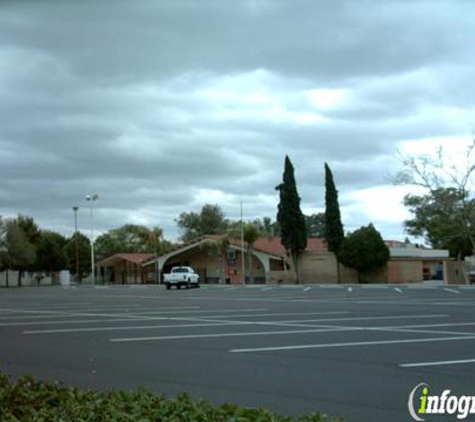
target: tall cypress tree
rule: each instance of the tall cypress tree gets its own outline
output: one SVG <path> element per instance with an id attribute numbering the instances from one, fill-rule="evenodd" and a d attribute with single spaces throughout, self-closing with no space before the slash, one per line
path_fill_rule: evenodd
<path id="1" fill-rule="evenodd" d="M 295 276 L 296 284 L 300 282 L 298 267 L 298 259 L 300 254 L 306 249 L 307 243 L 307 234 L 305 218 L 300 208 L 300 198 L 297 190 L 293 166 L 288 156 L 285 157 L 285 166 L 283 176 L 283 182 L 276 187 L 280 195 L 280 201 L 278 207 L 277 220 L 280 226 L 282 243 L 292 258 L 295 270 Z"/>
<path id="2" fill-rule="evenodd" d="M 328 246 L 328 250 L 334 253 L 337 259 L 337 271 L 338 281 L 340 284 L 339 254 L 344 238 L 344 232 L 341 217 L 338 199 L 338 193 L 334 181 L 332 172 L 327 163 L 325 163 L 325 186 L 326 190 L 325 197 L 325 219 L 326 223 L 325 228 L 325 239 Z"/>

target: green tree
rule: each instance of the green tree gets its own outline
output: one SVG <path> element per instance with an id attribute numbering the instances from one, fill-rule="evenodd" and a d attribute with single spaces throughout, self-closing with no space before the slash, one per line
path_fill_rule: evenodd
<path id="1" fill-rule="evenodd" d="M 39 242 L 38 242 L 37 257 L 34 267 L 34 271 L 44 271 L 50 273 L 55 273 L 68 268 L 69 265 L 67 256 L 64 249 L 67 243 L 67 239 L 65 237 L 58 233 L 50 231 L 41 231 L 41 236 Z"/>
<path id="2" fill-rule="evenodd" d="M 318 214 L 313 214 L 305 217 L 306 226 L 307 230 L 308 237 L 315 238 L 325 238 L 326 222 L 325 213 L 316 213 Z"/>
<path id="3" fill-rule="evenodd" d="M 328 250 L 338 255 L 338 254 L 344 239 L 344 233 L 338 199 L 338 192 L 335 186 L 332 172 L 327 163 L 325 163 L 325 186 L 326 190 L 325 199 L 325 218 L 324 216 L 325 224 L 325 239 L 328 245 Z"/>
<path id="4" fill-rule="evenodd" d="M 277 220 L 281 230 L 281 241 L 287 252 L 291 256 L 295 272 L 295 281 L 298 285 L 300 278 L 298 267 L 298 260 L 300 255 L 305 249 L 307 245 L 307 232 L 305 222 L 305 218 L 300 208 L 300 198 L 298 194 L 294 173 L 294 168 L 288 156 L 286 156 L 283 177 L 283 182 L 275 188 L 279 192 L 280 200 L 278 206 Z"/>
<path id="5" fill-rule="evenodd" d="M 221 208 L 217 205 L 212 205 L 208 204 L 203 206 L 199 214 L 194 212 L 188 213 L 184 212 L 180 214 L 179 218 L 175 220 L 181 233 L 181 239 L 185 242 L 205 235 L 216 234 L 224 234 L 228 228 L 230 224 Z"/>
<path id="6" fill-rule="evenodd" d="M 252 223 L 248 223 L 243 225 L 243 239 L 246 244 L 247 259 L 248 263 L 247 265 L 248 267 L 247 273 L 249 277 L 250 282 L 254 282 L 253 271 L 253 255 L 254 245 L 258 238 L 260 237 L 261 233 L 256 225 Z"/>
<path id="7" fill-rule="evenodd" d="M 98 237 L 95 241 L 95 250 L 98 260 L 100 260 L 117 253 L 162 253 L 168 244 L 163 240 L 163 232 L 161 228 L 157 227 L 150 229 L 148 227 L 140 225 L 127 224 L 116 229 L 110 230 Z"/>
<path id="8" fill-rule="evenodd" d="M 41 238 L 41 231 L 36 223 L 33 218 L 25 215 L 19 214 L 15 220 L 16 224 L 21 228 L 25 235 L 27 240 L 34 246 L 37 246 Z"/>
<path id="9" fill-rule="evenodd" d="M 261 236 L 266 237 L 270 239 L 276 236 L 280 236 L 280 229 L 278 223 L 274 221 L 269 217 L 265 217 L 261 219 L 260 218 L 253 220 L 252 223 L 257 229 L 260 235 Z M 240 225 L 239 228 L 240 230 Z"/>
<path id="10" fill-rule="evenodd" d="M 34 247 L 28 240 L 24 232 L 18 225 L 15 220 L 4 220 L 0 218 L 0 270 L 3 270 L 7 271 L 7 288 L 8 286 L 8 270 L 23 268 L 26 268 L 30 266 L 35 262 L 36 256 L 36 252 Z M 19 277 L 18 284 L 21 287 L 21 280 Z"/>
<path id="11" fill-rule="evenodd" d="M 325 163 L 325 187 L 326 191 L 325 196 L 325 227 L 324 235 L 329 251 L 335 254 L 337 262 L 337 275 L 338 283 L 341 283 L 341 277 L 339 261 L 339 254 L 344 238 L 344 233 L 338 199 L 338 192 L 335 185 L 332 172 L 327 163 Z"/>
<path id="12" fill-rule="evenodd" d="M 473 199 L 473 175 L 475 171 L 475 139 L 466 148 L 465 158 L 455 158 L 447 155 L 444 149 L 440 147 L 435 154 L 414 156 L 400 154 L 400 159 L 403 167 L 393 180 L 397 184 L 409 185 L 422 188 L 424 193 L 418 195 L 410 194 L 405 197 L 405 204 L 415 217 L 405 222 L 406 231 L 410 234 L 424 237 L 434 247 L 450 248 L 452 254 L 461 258 L 466 254 L 467 243 L 471 244 L 471 252 L 475 257 L 475 199 Z"/>
<path id="13" fill-rule="evenodd" d="M 8 276 L 8 270 L 10 267 L 9 244 L 8 231 L 8 227 L 7 220 L 0 216 L 0 271 L 6 271 L 6 278 L 7 288 L 9 283 Z"/>
<path id="14" fill-rule="evenodd" d="M 71 274 L 75 275 L 77 280 L 80 281 L 90 273 L 91 267 L 91 247 L 89 238 L 78 231 L 68 241 L 64 248 L 68 261 L 68 269 Z M 79 274 L 76 274 L 76 241 L 77 239 L 78 249 Z"/>
<path id="15" fill-rule="evenodd" d="M 348 235 L 343 242 L 339 252 L 340 262 L 344 265 L 358 271 L 358 277 L 360 282 L 362 282 L 362 276 L 373 270 L 380 268 L 387 264 L 390 257 L 389 249 L 383 240 L 379 232 L 375 229 L 373 225 L 369 224 L 368 226 L 363 227 Z"/>
<path id="16" fill-rule="evenodd" d="M 448 188 L 442 187 L 434 190 L 424 195 L 406 195 L 404 203 L 414 217 L 404 222 L 407 233 L 413 236 L 423 236 L 434 248 L 446 248 L 450 250 L 452 256 L 456 256 L 460 259 L 467 255 L 471 255 L 475 247 L 475 227 L 472 222 L 475 217 L 475 200 L 468 197 L 468 193 L 456 188 Z"/>
<path id="17" fill-rule="evenodd" d="M 25 236 L 25 240 L 33 247 L 36 252 L 37 247 L 38 248 L 41 237 L 41 232 L 37 224 L 32 217 L 27 216 L 19 214 L 15 220 L 15 224 L 21 229 Z M 26 263 L 28 261 L 19 261 L 15 269 L 18 270 L 18 285 L 21 286 L 22 282 L 23 275 L 25 271 L 34 271 L 34 262 Z"/>

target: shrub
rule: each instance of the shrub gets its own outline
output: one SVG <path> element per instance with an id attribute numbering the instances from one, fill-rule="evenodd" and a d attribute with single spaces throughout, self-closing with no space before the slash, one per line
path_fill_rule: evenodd
<path id="1" fill-rule="evenodd" d="M 186 392 L 173 399 L 169 399 L 162 395 L 157 395 L 146 389 L 140 388 L 135 392 L 124 390 L 110 390 L 106 392 L 96 392 L 58 384 L 46 383 L 25 375 L 15 383 L 8 377 L 0 374 L 0 421 L 5 422 L 29 421 L 34 422 L 153 422 L 224 422 L 245 422 L 249 421 L 268 422 L 336 422 L 341 420 L 318 414 L 306 415 L 295 418 L 278 415 L 265 409 L 242 408 L 232 404 L 224 404 L 216 407 L 204 400 L 194 402 Z"/>
<path id="2" fill-rule="evenodd" d="M 380 268 L 386 265 L 390 257 L 389 249 L 384 242 L 379 232 L 378 232 L 371 223 L 370 225 L 363 227 L 348 235 L 343 242 L 342 246 L 339 253 L 339 259 L 342 264 L 358 271 L 360 278 L 361 275 Z"/>

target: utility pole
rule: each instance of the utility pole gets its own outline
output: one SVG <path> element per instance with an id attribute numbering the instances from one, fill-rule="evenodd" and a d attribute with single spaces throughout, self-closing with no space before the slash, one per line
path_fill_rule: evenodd
<path id="1" fill-rule="evenodd" d="M 243 203 L 241 200 L 240 205 L 240 212 L 241 222 L 240 226 L 241 242 L 241 248 L 242 278 L 242 284 L 245 285 L 245 267 L 244 250 L 244 246 L 243 217 Z"/>
<path id="2" fill-rule="evenodd" d="M 77 215 L 79 207 L 78 206 L 74 206 L 73 208 L 75 221 L 75 245 L 76 273 L 76 281 L 80 282 L 79 267 L 79 255 L 78 234 L 78 219 Z"/>
<path id="3" fill-rule="evenodd" d="M 91 234 L 91 241 L 90 239 L 91 245 L 91 276 L 92 284 L 95 284 L 95 272 L 94 251 L 94 234 L 93 213 L 93 207 L 94 203 L 98 198 L 98 194 L 93 194 L 95 195 L 87 195 L 85 199 L 90 202 L 90 212 Z"/>

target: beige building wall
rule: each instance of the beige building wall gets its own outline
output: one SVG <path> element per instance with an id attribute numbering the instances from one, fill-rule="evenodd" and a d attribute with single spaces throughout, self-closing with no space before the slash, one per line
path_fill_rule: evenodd
<path id="1" fill-rule="evenodd" d="M 399 284 L 415 282 L 419 282 L 423 281 L 423 265 L 422 261 L 418 260 L 404 260 L 400 259 L 398 260 L 390 260 L 387 265 L 388 269 L 388 278 L 387 276 L 388 283 Z"/>
<path id="2" fill-rule="evenodd" d="M 444 282 L 447 284 L 461 285 L 464 284 L 470 284 L 469 278 L 467 276 L 467 270 L 466 266 L 464 262 L 454 260 L 449 261 L 444 261 L 444 270 L 445 278 Z"/>
<path id="3" fill-rule="evenodd" d="M 423 265 L 422 261 L 406 259 L 408 260 L 393 260 L 389 261 L 387 266 L 366 274 L 361 274 L 358 278 L 358 272 L 340 264 L 340 271 L 341 283 L 346 284 L 358 284 L 359 282 L 371 284 L 382 283 L 409 283 L 422 281 L 422 269 Z M 338 284 L 336 256 L 330 252 L 313 252 L 307 251 L 302 254 L 300 261 L 300 268 L 301 282 L 305 284 Z M 295 282 L 292 267 L 287 271 L 271 271 L 268 275 L 268 283 L 275 284 L 292 284 Z"/>
<path id="4" fill-rule="evenodd" d="M 368 273 L 363 273 L 359 275 L 359 281 L 360 283 L 371 284 L 383 284 L 388 282 L 388 268 L 389 267 L 385 266 L 379 269 L 375 270 L 374 270 Z"/>
<path id="5" fill-rule="evenodd" d="M 308 284 L 338 284 L 337 269 L 337 263 L 335 255 L 330 252 L 322 252 L 306 251 L 301 256 L 299 262 L 299 268 L 301 283 Z M 285 271 L 272 271 L 268 273 L 267 282 L 271 284 L 295 284 L 295 279 L 293 269 L 290 262 L 290 268 Z M 341 283 L 353 284 L 358 282 L 358 276 L 356 271 L 340 265 L 340 271 Z"/>
<path id="6" fill-rule="evenodd" d="M 236 249 L 236 260 L 230 264 L 226 258 L 223 268 L 222 258 L 216 247 L 204 246 L 206 247 L 192 249 L 169 259 L 165 264 L 167 267 L 171 265 L 184 265 L 191 266 L 200 276 L 202 282 L 219 282 L 223 269 L 224 271 L 224 277 L 231 283 L 242 283 L 242 253 Z M 266 276 L 264 268 L 259 259 L 254 256 L 252 260 L 252 276 L 256 278 L 265 279 Z M 249 262 L 246 254 L 244 255 L 246 276 L 249 276 Z"/>
<path id="7" fill-rule="evenodd" d="M 338 284 L 337 261 L 335 255 L 330 252 L 319 252 L 307 251 L 302 254 L 300 261 L 300 271 L 302 282 L 306 284 Z M 342 265 L 339 266 L 341 283 L 349 284 L 358 283 L 358 277 L 357 272 Z"/>
<path id="8" fill-rule="evenodd" d="M 392 258 L 386 267 L 367 274 L 362 274 L 358 277 L 358 272 L 340 265 L 340 278 L 342 284 L 373 283 L 409 283 L 422 281 L 424 261 L 412 258 Z M 200 248 L 195 248 L 168 259 L 165 266 L 169 267 L 173 265 L 188 265 L 194 268 L 200 275 L 202 282 L 212 282 L 219 283 L 222 275 L 222 259 L 216 247 L 210 246 L 204 246 Z M 299 267 L 301 283 L 308 284 L 338 284 L 336 256 L 330 252 L 324 252 L 306 251 L 300 256 Z M 282 269 L 282 260 L 270 259 L 270 271 L 266 273 L 264 265 L 257 256 L 253 256 L 253 276 L 269 284 L 295 284 L 295 278 L 291 260 L 287 259 L 288 268 Z M 236 260 L 230 266 L 225 259 L 224 276 L 231 283 L 242 283 L 242 253 L 236 249 Z M 246 276 L 248 274 L 248 267 L 247 256 L 245 255 Z"/>

